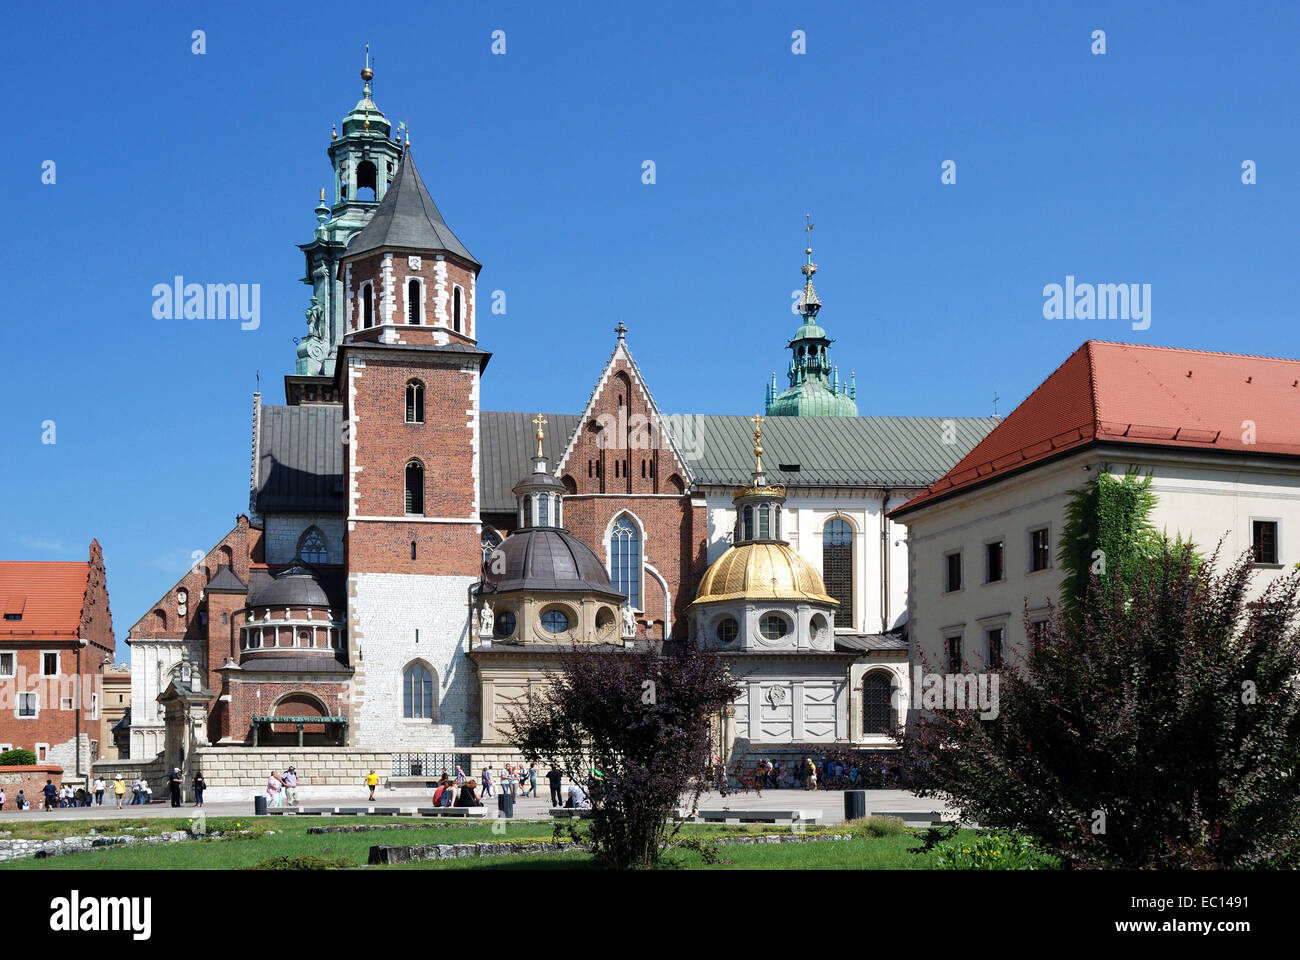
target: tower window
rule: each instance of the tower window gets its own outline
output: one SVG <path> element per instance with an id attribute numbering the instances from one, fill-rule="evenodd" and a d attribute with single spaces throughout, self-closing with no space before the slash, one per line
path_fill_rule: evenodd
<path id="1" fill-rule="evenodd" d="M 611 580 L 617 589 L 627 595 L 633 609 L 641 609 L 641 546 L 638 528 L 625 513 L 617 519 L 611 531 L 610 548 Z"/>
<path id="2" fill-rule="evenodd" d="M 407 300 L 407 323 L 412 324 L 420 324 L 422 302 L 420 282 L 415 278 L 408 281 Z"/>
<path id="3" fill-rule="evenodd" d="M 839 518 L 833 518 L 826 523 L 823 529 L 823 576 L 828 595 L 839 601 L 834 617 L 834 627 L 852 627 L 854 622 L 853 609 L 853 531 L 848 522 Z"/>
<path id="4" fill-rule="evenodd" d="M 424 423 L 424 386 L 418 379 L 407 382 L 406 391 L 406 414 L 405 419 L 407 423 Z"/>
<path id="5" fill-rule="evenodd" d="M 770 522 L 770 513 L 768 504 L 762 504 L 759 508 L 759 539 L 770 539 L 770 534 L 769 526 Z"/>
<path id="6" fill-rule="evenodd" d="M 374 322 L 373 303 L 373 291 L 371 283 L 365 283 L 362 288 L 362 307 L 363 325 L 366 329 L 372 327 Z"/>
<path id="7" fill-rule="evenodd" d="M 370 161 L 363 161 L 358 166 L 356 171 L 357 185 L 356 199 L 360 201 L 372 201 L 376 200 L 377 182 L 377 172 L 374 163 Z M 362 193 L 368 189 L 368 194 Z"/>
<path id="8" fill-rule="evenodd" d="M 424 515 L 424 469 L 420 461 L 412 460 L 405 467 L 405 514 L 410 515 Z"/>
<path id="9" fill-rule="evenodd" d="M 416 663 L 408 667 L 403 673 L 403 717 L 410 719 L 432 719 L 434 706 L 433 678 L 429 669 L 422 664 Z"/>
<path id="10" fill-rule="evenodd" d="M 549 509 L 550 497 L 544 494 L 539 497 L 538 503 L 539 505 L 539 526 L 550 526 L 549 515 Z"/>
<path id="11" fill-rule="evenodd" d="M 462 329 L 463 303 L 463 292 L 461 287 L 457 286 L 453 288 L 453 330 L 460 333 Z"/>

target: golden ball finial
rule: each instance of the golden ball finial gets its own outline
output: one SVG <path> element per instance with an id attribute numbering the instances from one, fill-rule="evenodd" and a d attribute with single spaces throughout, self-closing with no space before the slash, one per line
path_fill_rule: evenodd
<path id="1" fill-rule="evenodd" d="M 812 251 L 811 248 L 806 248 L 805 250 L 805 254 L 810 256 Z"/>
<path id="2" fill-rule="evenodd" d="M 373 70 L 368 66 L 361 71 L 362 80 L 368 83 L 373 77 Z"/>

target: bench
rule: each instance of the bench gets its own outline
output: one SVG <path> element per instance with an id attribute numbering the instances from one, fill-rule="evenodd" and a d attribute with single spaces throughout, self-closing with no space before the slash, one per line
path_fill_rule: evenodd
<path id="1" fill-rule="evenodd" d="M 482 805 L 478 807 L 420 807 L 415 811 L 418 815 L 428 817 L 473 818 L 477 817 L 484 818 L 488 816 L 488 809 Z"/>
<path id="2" fill-rule="evenodd" d="M 945 826 L 953 822 L 955 818 L 941 811 L 868 811 L 868 817 L 890 817 L 902 820 L 907 827 L 916 827 Z"/>
<path id="3" fill-rule="evenodd" d="M 548 814 L 553 818 L 589 818 L 592 814 L 592 808 L 587 808 L 551 807 Z"/>
<path id="4" fill-rule="evenodd" d="M 739 823 L 801 823 L 816 824 L 824 817 L 824 810 L 810 810 L 806 809 L 781 811 L 765 810 L 749 810 L 713 809 L 698 811 L 698 818 L 704 822 Z"/>

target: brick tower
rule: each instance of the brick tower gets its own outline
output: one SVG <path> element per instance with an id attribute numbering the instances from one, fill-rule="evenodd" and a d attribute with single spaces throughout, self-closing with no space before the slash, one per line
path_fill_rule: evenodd
<path id="1" fill-rule="evenodd" d="M 408 148 L 370 223 L 353 239 L 338 268 L 346 299 L 347 322 L 336 375 L 343 404 L 349 662 L 355 667 L 351 743 L 356 746 L 406 752 L 443 752 L 474 741 L 471 669 L 466 657 L 471 619 L 470 588 L 481 572 L 478 466 L 480 377 L 490 355 L 477 348 L 473 291 L 480 266 L 447 226 L 424 185 Z"/>

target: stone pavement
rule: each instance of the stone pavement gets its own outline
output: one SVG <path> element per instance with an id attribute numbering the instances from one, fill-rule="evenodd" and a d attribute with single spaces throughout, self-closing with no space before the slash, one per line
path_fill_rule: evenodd
<path id="1" fill-rule="evenodd" d="M 760 796 L 751 791 L 720 797 L 716 791 L 708 791 L 700 797 L 699 809 L 772 810 L 810 809 L 823 811 L 821 823 L 837 823 L 843 820 L 843 791 L 763 790 Z M 99 807 L 20 811 L 13 810 L 11 801 L 0 813 L 0 831 L 6 821 L 25 819 L 118 820 L 142 817 L 191 817 L 200 811 L 190 803 L 174 809 L 165 801 L 143 806 L 125 806 L 118 811 L 112 803 Z M 431 806 L 431 791 L 394 791 L 379 789 L 373 804 L 367 800 L 365 791 L 349 790 L 326 796 L 300 797 L 302 806 L 331 806 L 342 805 L 396 807 L 412 812 L 416 806 Z M 912 812 L 947 811 L 940 802 L 901 790 L 868 790 L 865 795 L 868 814 L 884 811 Z M 207 802 L 201 811 L 209 817 L 253 816 L 252 792 L 246 801 Z M 549 816 L 549 794 L 543 789 L 541 799 L 526 798 L 516 801 L 515 818 L 542 819 Z M 484 802 L 492 816 L 496 814 L 496 798 L 491 796 Z"/>

